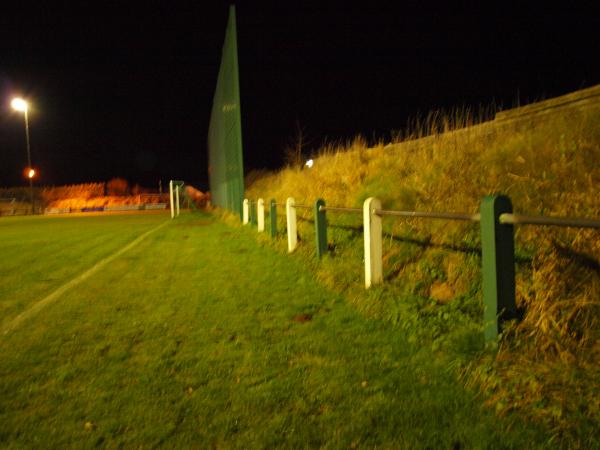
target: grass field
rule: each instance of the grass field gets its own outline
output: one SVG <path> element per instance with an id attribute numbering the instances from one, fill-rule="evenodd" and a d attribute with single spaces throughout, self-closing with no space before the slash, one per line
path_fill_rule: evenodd
<path id="1" fill-rule="evenodd" d="M 0 253 L 2 257 L 2 276 L 0 280 L 0 324 L 9 321 L 51 292 L 92 266 L 96 262 L 112 254 L 139 235 L 166 220 L 166 215 L 148 214 L 143 215 L 89 216 L 66 217 L 4 218 L 0 221 Z"/>
<path id="2" fill-rule="evenodd" d="M 298 259 L 286 257 L 257 242 L 253 231 L 236 229 L 203 214 L 189 214 L 155 231 L 0 337 L 0 448 L 420 448 L 443 449 L 486 448 L 551 448 L 547 433 L 509 414 L 501 419 L 481 405 L 481 399 L 461 387 L 447 361 L 408 341 L 402 331 L 382 321 L 370 320 L 357 313 L 343 298 L 319 285 Z M 61 286 L 168 219 L 164 214 L 65 218 L 13 218 L 0 221 L 2 328 Z"/>

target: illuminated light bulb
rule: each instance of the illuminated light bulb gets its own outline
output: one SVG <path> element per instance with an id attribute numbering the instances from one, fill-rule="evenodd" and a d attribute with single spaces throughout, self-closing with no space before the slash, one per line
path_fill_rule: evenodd
<path id="1" fill-rule="evenodd" d="M 24 112 L 28 110 L 28 105 L 26 101 L 24 99 L 20 98 L 14 98 L 11 102 L 11 104 L 12 108 L 18 111 Z"/>

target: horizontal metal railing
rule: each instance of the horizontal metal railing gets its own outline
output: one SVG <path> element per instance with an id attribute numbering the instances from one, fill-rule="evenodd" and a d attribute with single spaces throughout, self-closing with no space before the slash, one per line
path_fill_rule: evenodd
<path id="1" fill-rule="evenodd" d="M 500 215 L 499 220 L 500 224 L 512 224 L 519 225 L 523 224 L 591 228 L 600 228 L 600 221 L 596 220 L 581 218 L 535 216 L 505 213 Z M 374 209 L 372 213 L 382 216 L 391 216 L 411 218 L 423 218 L 479 222 L 482 219 L 480 213 L 458 213 L 415 211 L 388 210 Z M 356 213 L 363 214 L 362 208 L 320 206 L 318 211 L 326 211 Z M 294 205 L 297 207 L 309 209 L 312 207 L 304 205 Z"/>
<path id="2" fill-rule="evenodd" d="M 499 223 L 503 224 L 522 225 L 539 225 L 588 228 L 600 228 L 600 220 L 580 218 L 537 216 L 509 213 L 504 213 L 499 216 Z M 380 216 L 391 216 L 411 218 L 425 218 L 447 220 L 457 220 L 477 222 L 481 221 L 481 214 L 437 212 L 374 209 L 372 212 Z M 317 211 L 322 212 L 330 211 L 335 212 L 357 213 L 362 214 L 364 209 L 358 208 L 320 205 Z M 294 208 L 310 210 L 313 206 L 298 204 L 293 204 Z M 286 207 L 285 203 L 272 202 L 273 206 Z M 249 199 L 249 206 L 254 206 L 258 203 Z"/>
<path id="3" fill-rule="evenodd" d="M 329 211 L 340 212 L 357 213 L 361 213 L 364 211 L 360 208 L 340 207 L 320 206 L 318 211 Z"/>
<path id="4" fill-rule="evenodd" d="M 518 225 L 522 224 L 539 225 L 586 228 L 600 228 L 600 220 L 596 220 L 583 218 L 552 217 L 523 215 L 508 213 L 504 213 L 499 216 L 499 222 L 502 224 L 511 224 Z"/>
<path id="5" fill-rule="evenodd" d="M 435 212 L 409 211 L 404 211 L 386 210 L 376 209 L 372 211 L 379 216 L 395 216 L 411 218 L 429 218 L 434 219 L 457 220 L 480 222 L 480 214 L 455 213 Z"/>
<path id="6" fill-rule="evenodd" d="M 431 212 L 411 211 L 388 210 L 376 209 L 372 213 L 382 216 L 395 216 L 411 218 L 427 218 L 453 220 L 460 220 L 477 222 L 481 219 L 479 213 L 474 214 L 458 213 Z M 359 208 L 343 207 L 320 206 L 318 211 L 327 211 L 353 213 L 363 214 L 363 209 Z"/>

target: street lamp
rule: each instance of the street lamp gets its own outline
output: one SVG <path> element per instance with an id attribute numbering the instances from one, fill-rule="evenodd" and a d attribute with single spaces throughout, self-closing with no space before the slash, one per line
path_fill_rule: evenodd
<path id="1" fill-rule="evenodd" d="M 29 135 L 28 112 L 28 103 L 24 99 L 20 98 L 14 98 L 11 102 L 12 108 L 16 110 L 24 113 L 25 128 L 26 136 L 26 142 L 28 169 L 27 175 L 29 180 L 31 208 L 32 214 L 34 213 L 33 181 L 33 179 L 35 172 L 31 164 L 30 140 Z"/>

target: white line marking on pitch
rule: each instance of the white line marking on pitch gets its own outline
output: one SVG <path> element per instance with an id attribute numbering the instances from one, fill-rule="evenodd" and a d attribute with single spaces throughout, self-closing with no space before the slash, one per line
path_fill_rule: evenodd
<path id="1" fill-rule="evenodd" d="M 2 327 L 1 334 L 6 335 L 17 328 L 23 322 L 36 314 L 44 308 L 58 299 L 63 294 L 95 273 L 103 267 L 135 246 L 149 235 L 171 222 L 170 220 L 146 232 L 113 254 L 105 258 L 80 275 L 66 283 L 44 298 L 36 303 L 31 307 L 17 316 Z"/>

